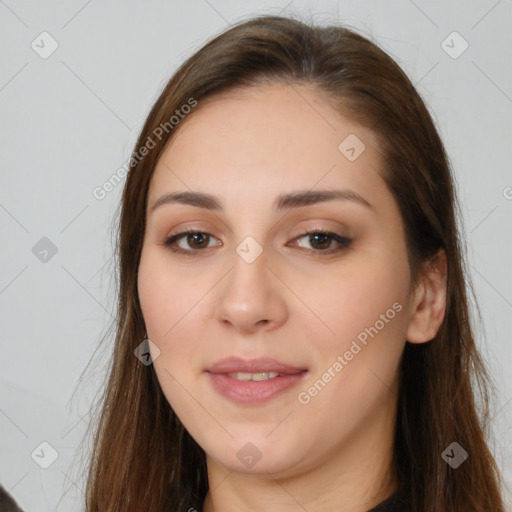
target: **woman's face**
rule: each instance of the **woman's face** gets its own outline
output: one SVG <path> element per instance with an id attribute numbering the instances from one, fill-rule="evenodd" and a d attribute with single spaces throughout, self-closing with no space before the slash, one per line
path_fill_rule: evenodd
<path id="1" fill-rule="evenodd" d="M 381 440 L 390 439 L 394 424 L 398 370 L 410 318 L 410 277 L 403 227 L 398 208 L 381 175 L 383 164 L 372 133 L 338 114 L 307 86 L 272 85 L 227 93 L 201 103 L 183 123 L 158 161 L 149 190 L 147 223 L 138 278 L 138 289 L 148 337 L 160 351 L 153 349 L 154 367 L 165 396 L 187 430 L 205 451 L 209 460 L 232 471 L 290 476 L 343 455 L 346 464 L 357 463 L 365 452 L 391 448 Z M 163 196 L 186 192 L 181 201 L 164 201 Z M 187 229 L 201 233 L 176 237 Z"/>

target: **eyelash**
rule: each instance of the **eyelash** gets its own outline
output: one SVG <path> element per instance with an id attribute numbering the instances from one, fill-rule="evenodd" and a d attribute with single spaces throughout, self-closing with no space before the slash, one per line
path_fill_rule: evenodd
<path id="1" fill-rule="evenodd" d="M 309 254 L 324 255 L 334 254 L 351 246 L 352 240 L 332 232 L 320 230 L 305 230 L 297 237 L 294 239 L 299 239 L 307 235 L 317 234 L 318 235 L 327 236 L 338 243 L 339 245 L 326 250 L 316 249 L 302 249 Z M 163 245 L 175 253 L 181 254 L 185 254 L 189 256 L 195 256 L 199 254 L 192 254 L 195 253 L 199 253 L 205 249 L 185 250 L 178 247 L 173 247 L 174 243 L 182 238 L 186 235 L 195 234 L 209 235 L 209 233 L 192 229 L 188 229 L 184 231 L 170 236 L 163 241 Z"/>

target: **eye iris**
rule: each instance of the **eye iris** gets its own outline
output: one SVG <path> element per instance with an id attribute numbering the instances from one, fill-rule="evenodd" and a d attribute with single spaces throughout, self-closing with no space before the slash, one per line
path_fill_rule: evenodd
<path id="1" fill-rule="evenodd" d="M 191 246 L 195 246 L 197 247 L 199 245 L 201 248 L 208 245 L 208 235 L 207 235 L 203 233 L 189 233 L 187 237 L 187 243 Z M 194 244 L 194 238 L 198 237 L 199 239 L 203 239 L 203 243 L 199 242 L 200 243 L 195 245 Z M 206 240 L 206 244 L 204 243 Z"/>
<path id="2" fill-rule="evenodd" d="M 317 234 L 310 235 L 310 242 L 318 245 L 316 240 L 312 242 L 313 239 L 318 239 L 316 238 L 324 239 L 324 243 L 320 242 L 319 245 L 323 246 L 320 248 L 327 248 L 330 244 L 330 237 L 328 234 L 316 233 Z M 325 244 L 325 240 L 327 240 L 328 244 Z"/>

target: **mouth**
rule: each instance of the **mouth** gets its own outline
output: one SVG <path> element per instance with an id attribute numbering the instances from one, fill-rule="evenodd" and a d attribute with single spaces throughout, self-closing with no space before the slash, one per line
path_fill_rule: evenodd
<path id="1" fill-rule="evenodd" d="M 217 362 L 205 370 L 210 379 L 211 386 L 222 396 L 235 403 L 242 403 L 247 405 L 267 402 L 295 386 L 301 381 L 308 372 L 307 368 L 286 364 L 271 358 L 262 358 L 247 360 L 235 357 L 230 357 Z"/>
<path id="2" fill-rule="evenodd" d="M 252 373 L 238 372 L 236 373 L 231 373 L 225 374 L 229 377 L 241 381 L 262 381 L 266 380 L 273 379 L 279 376 L 280 374 L 276 372 L 264 372 Z"/>

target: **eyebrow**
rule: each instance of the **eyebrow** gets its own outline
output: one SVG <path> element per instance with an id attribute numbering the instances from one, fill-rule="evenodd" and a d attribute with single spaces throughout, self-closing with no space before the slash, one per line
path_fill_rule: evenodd
<path id="1" fill-rule="evenodd" d="M 320 190 L 314 191 L 308 190 L 282 194 L 277 197 L 273 205 L 274 210 L 281 210 L 304 207 L 323 202 L 335 200 L 350 201 L 364 206 L 373 209 L 373 207 L 369 202 L 356 192 L 349 189 L 341 190 Z M 173 204 L 181 204 L 188 205 L 214 211 L 219 211 L 223 209 L 223 203 L 219 197 L 211 194 L 199 192 L 184 191 L 169 193 L 163 195 L 155 201 L 151 208 L 151 212 L 164 205 Z"/>

